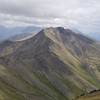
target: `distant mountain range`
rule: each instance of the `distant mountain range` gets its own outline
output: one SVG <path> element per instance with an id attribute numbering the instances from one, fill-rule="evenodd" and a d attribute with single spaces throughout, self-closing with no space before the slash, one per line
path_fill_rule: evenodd
<path id="1" fill-rule="evenodd" d="M 26 35 L 27 34 L 28 37 L 28 34 L 30 35 L 30 34 L 32 34 L 32 33 L 34 34 L 34 33 L 38 33 L 42 29 L 40 27 L 28 26 L 28 27 L 14 27 L 14 28 L 7 28 L 8 27 L 0 26 L 0 41 L 2 41 L 8 39 L 8 38 L 14 37 L 15 38 L 15 35 L 16 37 L 19 37 L 19 36 L 22 37 L 22 34 L 25 34 Z M 20 35 L 18 36 L 18 35 Z"/>
<path id="2" fill-rule="evenodd" d="M 9 38 L 8 39 L 8 40 L 15 41 L 21 41 L 26 40 L 32 37 L 38 33 L 33 32 L 35 33 L 31 32 L 33 33 L 28 33 L 18 34 Z"/>
<path id="3" fill-rule="evenodd" d="M 100 33 L 92 33 L 87 35 L 93 39 L 100 41 Z"/>
<path id="4" fill-rule="evenodd" d="M 85 35 L 87 37 L 91 38 L 95 40 L 100 41 L 100 33 L 83 33 L 77 29 L 73 28 L 72 29 L 73 31 L 77 33 Z"/>
<path id="5" fill-rule="evenodd" d="M 24 40 L 20 41 L 12 41 L 8 40 L 1 43 L 0 46 L 0 100 L 77 100 L 77 97 L 81 96 L 81 95 L 90 93 L 92 91 L 100 89 L 100 43 L 96 41 L 84 36 L 81 34 L 77 34 L 71 30 L 69 29 L 64 29 L 63 27 L 59 27 L 55 28 L 51 27 L 50 28 L 46 28 L 42 30 L 37 34 L 36 35 Z M 79 100 L 84 100 L 80 98 Z M 88 100 L 90 99 L 85 99 Z"/>

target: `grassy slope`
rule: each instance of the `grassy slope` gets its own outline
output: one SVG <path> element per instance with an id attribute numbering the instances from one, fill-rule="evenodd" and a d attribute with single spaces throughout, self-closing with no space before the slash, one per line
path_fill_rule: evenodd
<path id="1" fill-rule="evenodd" d="M 0 100 L 26 100 L 24 99 L 28 100 L 29 98 L 32 99 L 43 100 L 41 99 L 46 100 L 60 100 L 62 98 L 64 100 L 65 100 L 68 98 L 64 96 L 58 89 L 54 87 L 52 83 L 49 81 L 45 75 L 45 74 L 42 73 L 42 74 L 38 72 L 37 74 L 36 72 L 32 73 L 30 71 L 30 74 L 32 74 L 32 79 L 35 80 L 36 84 L 32 84 L 22 78 L 22 76 L 15 75 L 15 73 L 6 69 L 2 66 L 0 66 L 1 69 L 0 70 L 1 71 L 0 74 Z M 10 82 L 11 81 L 13 82 Z"/>

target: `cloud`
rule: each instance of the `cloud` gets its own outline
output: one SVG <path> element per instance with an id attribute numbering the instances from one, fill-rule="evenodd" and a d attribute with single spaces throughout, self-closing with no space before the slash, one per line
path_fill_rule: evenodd
<path id="1" fill-rule="evenodd" d="M 76 28 L 83 31 L 84 33 L 88 33 L 93 32 L 100 33 L 100 28 L 99 30 L 100 22 L 100 0 L 1 0 L 0 3 L 0 25 L 3 25 L 9 27 L 19 26 L 23 26 L 32 25 L 45 27 L 50 26 L 63 26 L 67 27 Z"/>

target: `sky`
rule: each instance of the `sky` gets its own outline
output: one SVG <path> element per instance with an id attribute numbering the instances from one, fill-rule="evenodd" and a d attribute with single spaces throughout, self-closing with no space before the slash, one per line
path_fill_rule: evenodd
<path id="1" fill-rule="evenodd" d="M 88 34 L 89 33 L 95 33 L 100 34 L 100 0 L 0 0 L 0 25 L 2 25 L 8 27 L 25 26 L 39 26 L 43 27 L 58 26 L 62 26 L 64 27 L 77 29 L 83 32 L 84 33 Z"/>

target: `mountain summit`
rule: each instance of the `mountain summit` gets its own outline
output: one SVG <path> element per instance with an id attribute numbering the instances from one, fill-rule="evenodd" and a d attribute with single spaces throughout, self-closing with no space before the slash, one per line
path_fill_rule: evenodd
<path id="1" fill-rule="evenodd" d="M 96 42 L 82 35 L 76 33 L 69 29 L 65 29 L 61 27 L 54 28 L 50 27 L 52 28 L 47 28 L 40 31 L 39 33 L 32 37 L 26 40 L 22 41 L 6 41 L 0 44 L 0 99 L 3 100 L 71 100 L 76 98 L 76 97 L 94 90 L 98 90 L 100 87 L 100 47 L 99 43 Z"/>

